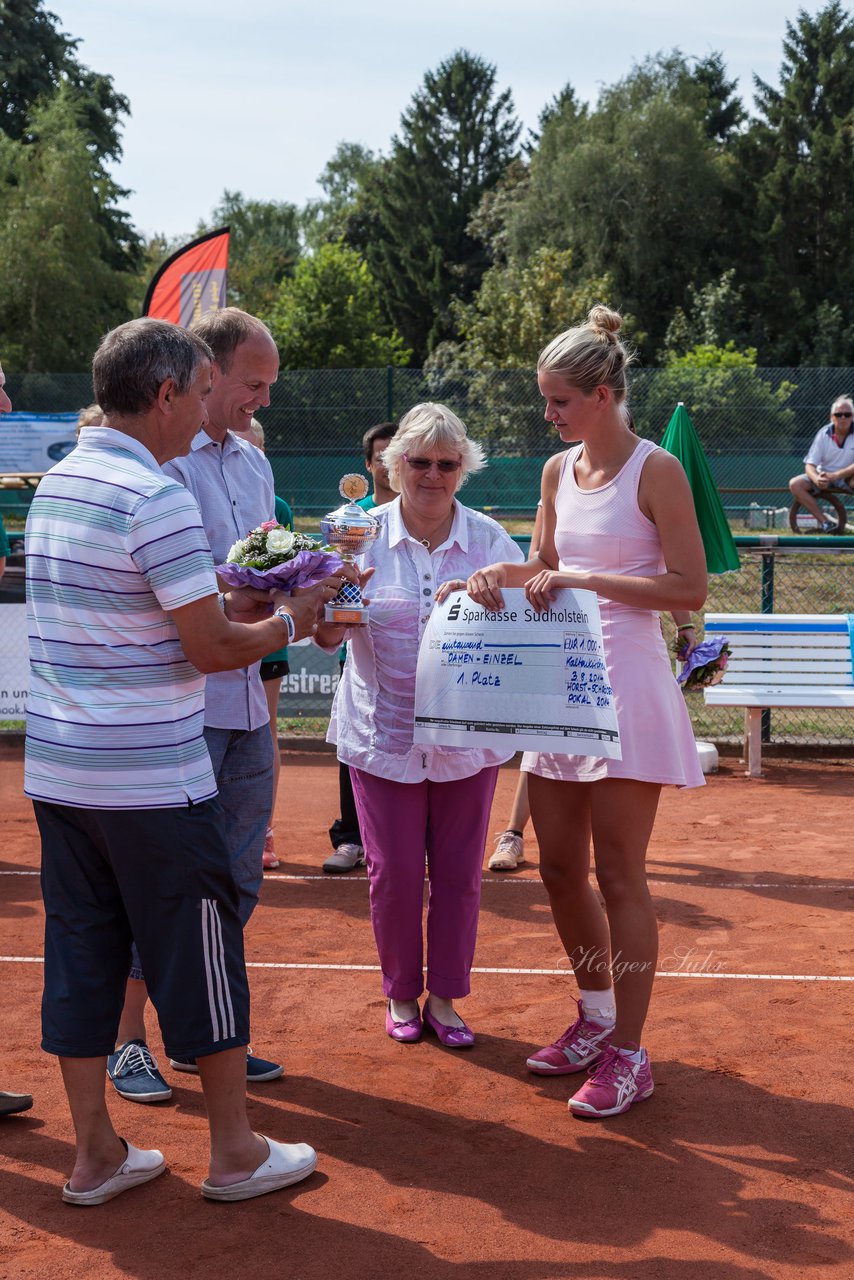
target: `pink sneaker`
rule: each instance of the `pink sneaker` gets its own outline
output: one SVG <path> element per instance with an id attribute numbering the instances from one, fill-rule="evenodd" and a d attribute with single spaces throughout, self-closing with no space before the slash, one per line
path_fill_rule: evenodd
<path id="1" fill-rule="evenodd" d="M 612 1029 L 587 1018 L 583 1011 L 581 1000 L 577 1001 L 578 1017 L 556 1042 L 538 1051 L 528 1059 L 526 1064 L 529 1070 L 537 1074 L 550 1075 L 562 1075 L 581 1071 L 599 1060 L 604 1049 L 608 1048 Z"/>
<path id="2" fill-rule="evenodd" d="M 280 864 L 275 852 L 274 843 L 274 833 L 272 828 L 268 826 L 265 836 L 263 851 L 263 870 L 273 870 L 279 867 Z"/>
<path id="3" fill-rule="evenodd" d="M 634 1063 L 616 1048 L 608 1047 L 597 1064 L 589 1071 L 589 1078 L 568 1102 L 569 1110 L 581 1117 L 600 1118 L 618 1115 L 628 1110 L 632 1104 L 651 1096 L 654 1086 L 649 1060 L 645 1050 L 642 1063 Z"/>

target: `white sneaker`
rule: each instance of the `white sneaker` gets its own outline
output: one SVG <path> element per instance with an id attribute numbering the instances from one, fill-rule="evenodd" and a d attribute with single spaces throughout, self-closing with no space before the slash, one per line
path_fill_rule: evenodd
<path id="1" fill-rule="evenodd" d="M 362 845 L 346 842 L 339 845 L 334 852 L 323 864 L 322 868 L 324 872 L 335 874 L 345 873 L 365 864 L 365 854 Z"/>
<path id="2" fill-rule="evenodd" d="M 495 849 L 488 861 L 488 869 L 495 871 L 514 870 L 517 866 L 525 861 L 524 852 L 524 840 L 522 836 L 510 831 L 505 831 L 498 836 Z"/>

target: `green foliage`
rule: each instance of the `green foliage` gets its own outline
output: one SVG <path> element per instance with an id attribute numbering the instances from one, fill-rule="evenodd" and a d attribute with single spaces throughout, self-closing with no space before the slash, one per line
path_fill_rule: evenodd
<path id="1" fill-rule="evenodd" d="M 706 280 L 719 262 L 722 270 L 730 247 L 721 232 L 732 166 L 716 135 L 730 128 L 737 115 L 730 98 L 732 87 L 723 77 L 717 55 L 692 70 L 684 58 L 677 53 L 644 62 L 623 80 L 603 92 L 595 112 L 582 111 L 571 94 L 546 121 L 538 150 L 531 158 L 529 181 L 508 213 L 510 256 L 523 259 L 541 245 L 572 249 L 574 263 L 582 276 L 612 279 L 614 304 L 639 316 L 648 335 L 644 346 L 648 355 L 660 346 L 668 320 L 692 283 Z"/>
<path id="2" fill-rule="evenodd" d="M 377 286 L 367 265 L 354 250 L 342 244 L 324 244 L 315 254 L 300 261 L 292 277 L 284 279 L 279 286 L 274 306 L 266 318 L 279 348 L 284 368 L 299 369 L 398 366 L 407 364 L 411 355 L 400 336 L 385 320 Z"/>
<path id="3" fill-rule="evenodd" d="M 120 122 L 129 109 L 128 100 L 114 90 L 112 79 L 82 66 L 75 55 L 78 42 L 60 30 L 58 17 L 45 9 L 40 0 L 0 0 L 0 343 L 9 368 L 61 371 L 86 368 L 103 329 L 128 318 L 130 296 L 141 261 L 141 241 L 118 202 L 128 194 L 110 178 L 106 165 L 121 156 Z"/>
<path id="4" fill-rule="evenodd" d="M 754 287 L 755 304 L 765 326 L 768 357 L 777 364 L 820 362 L 835 365 L 854 363 L 854 202 L 849 195 L 854 188 L 854 18 L 835 0 L 814 16 L 800 10 L 795 21 L 787 23 L 780 89 L 756 80 L 756 102 L 761 116 L 749 140 L 745 161 L 753 166 L 756 184 L 755 208 L 757 256 L 761 266 Z M 839 317 L 833 341 L 825 323 L 832 313 Z M 826 320 L 821 332 L 815 328 L 820 307 Z"/>
<path id="5" fill-rule="evenodd" d="M 776 448 L 781 449 L 788 444 L 795 425 L 795 416 L 788 404 L 797 387 L 793 382 L 783 381 L 776 386 L 757 367 L 756 349 L 737 350 L 733 341 L 722 346 L 699 344 L 681 356 L 670 355 L 663 369 L 651 371 L 651 376 L 636 375 L 633 381 L 633 409 L 640 428 L 657 440 L 676 406 L 681 400 L 702 437 L 726 442 L 727 447 L 733 442 L 773 441 Z"/>
<path id="6" fill-rule="evenodd" d="M 128 99 L 115 91 L 111 76 L 91 71 L 76 59 L 78 41 L 59 30 L 57 15 L 46 11 L 41 0 L 0 0 L 0 132 L 15 141 L 32 142 L 30 127 L 34 107 L 49 98 L 61 87 L 75 108 L 77 124 L 96 162 L 101 194 L 97 216 L 109 240 L 104 251 L 111 265 L 119 271 L 133 272 L 139 268 L 141 242 L 127 215 L 118 205 L 129 193 L 111 180 L 105 164 L 121 157 L 120 131 L 122 118 L 130 112 Z"/>
<path id="7" fill-rule="evenodd" d="M 363 210 L 365 188 L 381 162 L 370 150 L 356 143 L 341 142 L 317 180 L 326 198 L 309 202 L 302 214 L 302 230 L 308 247 L 313 250 L 323 243 L 330 243 L 353 237 L 357 242 L 360 235 L 359 225 Z"/>
<path id="8" fill-rule="evenodd" d="M 28 141 L 0 136 L 0 348 L 10 368 L 59 372 L 86 369 L 102 332 L 128 317 L 129 273 L 115 269 L 113 246 L 100 216 L 112 197 L 112 189 L 90 147 L 86 131 L 80 125 L 80 106 L 72 91 L 63 85 L 52 98 L 32 111 L 26 133 Z"/>
<path id="9" fill-rule="evenodd" d="M 494 266 L 486 272 L 479 291 L 472 304 L 454 303 L 454 315 L 461 341 L 456 346 L 456 364 L 466 369 L 534 367 L 544 345 L 560 331 L 583 321 L 591 307 L 611 296 L 612 285 L 608 277 L 579 279 L 573 268 L 573 251 L 542 248 L 523 264 L 516 261 L 504 266 Z"/>
<path id="10" fill-rule="evenodd" d="M 111 77 L 93 72 L 79 63 L 76 57 L 77 40 L 60 31 L 58 17 L 45 9 L 42 0 L 0 0 L 0 130 L 8 137 L 17 140 L 26 139 L 32 106 L 37 100 L 50 97 L 60 83 L 65 84 L 79 110 L 79 123 L 99 159 L 116 159 L 121 155 L 120 120 L 130 109 L 127 98 L 115 92 Z"/>
<path id="11" fill-rule="evenodd" d="M 490 262 L 484 246 L 469 233 L 469 222 L 484 193 L 496 184 L 515 154 L 519 131 L 509 90 L 497 95 L 495 67 L 465 51 L 459 51 L 427 75 L 402 118 L 400 136 L 394 139 L 391 156 L 374 170 L 367 188 L 367 232 L 360 246 L 381 289 L 388 313 L 419 361 L 442 340 L 453 336 L 452 299 L 469 302 Z"/>
<path id="12" fill-rule="evenodd" d="M 726 347 L 727 343 L 738 344 L 745 336 L 745 323 L 744 289 L 735 283 L 735 269 L 731 268 L 723 273 L 719 279 L 699 288 L 689 284 L 687 292 L 687 304 L 685 309 L 677 308 L 667 328 L 662 355 L 665 362 L 698 346 Z"/>
<path id="13" fill-rule="evenodd" d="M 197 235 L 225 225 L 230 227 L 228 278 L 228 302 L 254 314 L 268 312 L 274 304 L 281 281 L 292 274 L 300 255 L 300 213 L 295 205 L 285 202 L 247 200 L 241 193 L 225 190 L 219 203 L 214 209 L 209 220 L 198 225 Z"/>
<path id="14" fill-rule="evenodd" d="M 453 304 L 460 341 L 440 344 L 425 364 L 425 371 L 434 384 L 432 398 L 442 398 L 439 383 L 465 385 L 467 402 L 466 419 L 469 429 L 494 452 L 513 453 L 543 448 L 538 394 L 532 372 L 543 346 L 560 331 L 584 320 L 593 304 L 611 298 L 611 284 L 607 277 L 580 279 L 573 269 L 572 251 L 543 248 L 523 263 L 516 261 L 489 269 L 472 304 Z M 626 316 L 627 329 L 631 332 L 633 320 Z"/>

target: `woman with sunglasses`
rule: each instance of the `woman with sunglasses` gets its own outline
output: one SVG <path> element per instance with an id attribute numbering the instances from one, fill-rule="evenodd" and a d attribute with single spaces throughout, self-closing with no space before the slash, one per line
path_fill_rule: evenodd
<path id="1" fill-rule="evenodd" d="M 538 1075 L 591 1074 L 568 1103 L 573 1114 L 596 1118 L 617 1115 L 653 1092 L 653 1077 L 642 1037 L 656 967 L 657 925 L 645 875 L 645 859 L 662 785 L 703 786 L 691 724 L 669 660 L 657 617 L 660 610 L 697 610 L 706 596 L 705 555 L 686 475 L 677 459 L 630 431 L 625 411 L 629 354 L 619 339 L 620 315 L 596 305 L 585 324 L 559 335 L 539 355 L 538 380 L 547 419 L 563 443 L 581 441 L 547 461 L 542 479 L 543 533 L 539 553 L 524 566 L 498 562 L 472 575 L 467 585 L 470 596 L 489 609 L 501 609 L 503 587 L 523 587 L 536 610 L 548 607 L 556 591 L 569 587 L 598 593 L 605 655 L 621 739 L 622 760 L 550 753 L 525 754 L 531 810 L 540 851 L 540 866 L 557 929 L 580 989 L 576 1017 L 554 1042 L 528 1057 L 527 1068 Z M 591 841 L 604 910 L 588 879 Z"/>
<path id="2" fill-rule="evenodd" d="M 486 466 L 483 452 L 454 413 L 440 404 L 424 403 L 409 410 L 381 457 L 397 499 L 373 512 L 380 525 L 379 536 L 360 560 L 363 584 L 370 578 L 368 626 L 348 629 L 323 623 L 317 627 L 316 643 L 332 651 L 348 640 L 348 658 L 333 706 L 328 740 L 336 742 L 339 760 L 349 765 L 367 862 L 371 918 L 382 971 L 382 990 L 388 1001 L 384 1027 L 391 1038 L 403 1042 L 417 1041 L 427 1026 L 447 1048 L 467 1048 L 475 1035 L 454 1010 L 453 1001 L 468 995 L 478 922 L 482 855 L 498 768 L 513 753 L 486 749 L 438 747 L 413 743 L 416 664 L 419 646 L 441 581 L 465 578 L 495 559 L 521 563 L 523 556 L 509 535 L 494 520 L 461 504 L 456 495 L 468 475 Z M 422 924 L 425 853 L 429 886 L 427 914 L 427 999 L 422 1012 L 417 1002 L 424 989 Z"/>

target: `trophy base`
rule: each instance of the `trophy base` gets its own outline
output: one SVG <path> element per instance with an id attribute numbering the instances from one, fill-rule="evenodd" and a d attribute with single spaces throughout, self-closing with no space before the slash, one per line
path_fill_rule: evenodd
<path id="1" fill-rule="evenodd" d="M 364 626 L 368 625 L 369 611 L 366 605 L 338 604 L 333 601 L 325 604 L 325 621 L 340 626 Z"/>

